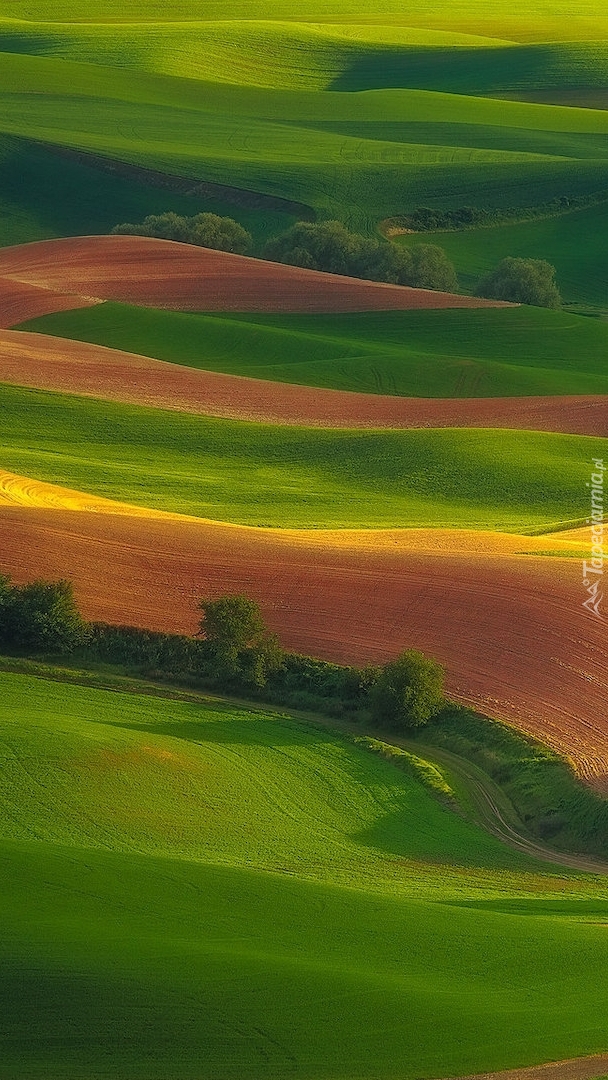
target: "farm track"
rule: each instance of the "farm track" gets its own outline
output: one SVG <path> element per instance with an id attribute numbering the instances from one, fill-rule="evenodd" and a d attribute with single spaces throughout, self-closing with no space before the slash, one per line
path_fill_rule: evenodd
<path id="1" fill-rule="evenodd" d="M 0 528 L 3 568 L 17 579 L 71 577 L 85 617 L 170 631 L 193 632 L 196 626 L 196 602 L 199 597 L 243 592 L 261 603 L 264 614 L 287 648 L 338 662 L 359 663 L 382 661 L 413 644 L 439 659 L 448 671 L 448 692 L 456 699 L 545 741 L 571 760 L 579 775 L 601 790 L 608 790 L 608 691 L 605 680 L 608 652 L 603 622 L 583 610 L 579 560 L 557 556 L 581 546 L 580 533 L 527 537 L 443 530 L 317 531 L 250 528 L 131 509 L 72 491 L 62 504 L 61 489 L 6 474 Z M 63 505 L 96 511 L 83 514 Z M 552 550 L 554 558 L 531 553 Z"/>
<path id="2" fill-rule="evenodd" d="M 389 740 L 405 747 L 440 765 L 444 765 L 463 782 L 470 797 L 477 821 L 488 831 L 510 847 L 529 855 L 534 858 L 586 872 L 608 875 L 608 863 L 583 854 L 559 852 L 526 835 L 518 825 L 509 819 L 511 815 L 503 804 L 505 799 L 499 787 L 479 768 L 464 758 L 443 749 L 397 739 L 391 736 Z"/>
<path id="3" fill-rule="evenodd" d="M 0 250 L 0 277 L 46 289 L 161 308 L 198 311 L 273 312 L 331 312 L 496 307 L 510 306 L 501 302 L 367 281 L 319 272 L 174 242 L 143 237 L 117 236 L 91 236 L 37 242 Z M 33 312 L 22 316 L 22 320 L 36 316 Z"/>
<path id="4" fill-rule="evenodd" d="M 183 366 L 87 343 L 26 332 L 0 330 L 0 381 L 11 384 L 218 417 L 293 425 L 366 428 L 461 427 L 503 427 L 608 437 L 608 396 L 436 399 L 398 397 L 310 387 L 223 374 Z"/>

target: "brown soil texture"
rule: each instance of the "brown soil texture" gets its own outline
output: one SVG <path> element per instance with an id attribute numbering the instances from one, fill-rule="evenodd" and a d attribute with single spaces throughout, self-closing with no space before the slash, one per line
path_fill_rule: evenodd
<path id="1" fill-rule="evenodd" d="M 460 1080 L 590 1080 L 605 1075 L 608 1071 L 608 1053 L 556 1062 L 533 1067 L 509 1070 L 493 1073 L 486 1073 L 460 1078 Z"/>
<path id="2" fill-rule="evenodd" d="M 0 275 L 45 288 L 161 308 L 204 311 L 277 312 L 326 312 L 508 306 L 494 301 L 366 281 L 303 269 L 213 250 L 151 238 L 122 236 L 94 236 L 42 241 L 0 250 Z"/>
<path id="3" fill-rule="evenodd" d="M 608 396 L 442 399 L 408 398 L 315 388 L 215 373 L 181 366 L 85 343 L 29 333 L 6 330 L 0 332 L 0 381 L 31 387 L 212 416 L 271 423 L 334 427 L 406 428 L 419 427 L 499 427 L 540 430 L 608 437 Z"/>
<path id="4" fill-rule="evenodd" d="M 98 513 L 36 507 L 36 493 L 23 499 L 30 505 L 4 505 L 0 511 L 0 549 L 3 553 L 3 570 L 19 581 L 67 576 L 74 581 L 78 599 L 86 617 L 171 631 L 193 632 L 197 625 L 196 599 L 242 592 L 259 602 L 269 624 L 287 648 L 338 662 L 360 663 L 385 661 L 406 647 L 417 647 L 446 665 L 448 692 L 461 701 L 545 740 L 571 760 L 581 776 L 608 792 L 608 642 L 603 621 L 582 608 L 584 593 L 579 559 L 516 554 L 552 545 L 549 537 L 520 537 L 503 544 L 486 543 L 482 533 L 475 544 L 468 533 L 454 550 L 454 533 L 429 530 L 336 533 L 266 530 L 159 515 L 143 521 L 141 515 Z"/>
<path id="5" fill-rule="evenodd" d="M 10 327 L 27 320 L 60 311 L 90 306 L 98 301 L 86 297 L 53 290 L 19 281 L 0 277 L 0 327 Z"/>

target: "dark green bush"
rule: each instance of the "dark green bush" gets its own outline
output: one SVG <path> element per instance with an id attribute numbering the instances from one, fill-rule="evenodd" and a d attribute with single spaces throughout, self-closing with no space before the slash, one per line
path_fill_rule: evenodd
<path id="1" fill-rule="evenodd" d="M 321 271 L 419 288 L 450 290 L 458 287 L 454 268 L 441 248 L 434 245 L 415 245 L 411 248 L 374 238 L 366 238 L 350 231 L 337 220 L 318 223 L 299 222 L 281 235 L 269 241 L 264 250 L 264 257 L 270 260 Z"/>
<path id="2" fill-rule="evenodd" d="M 503 260 L 483 279 L 479 283 L 475 291 L 478 296 L 535 306 L 555 309 L 561 307 L 562 301 L 555 279 L 555 268 L 544 260 L 526 259 L 508 257 Z"/>
<path id="3" fill-rule="evenodd" d="M 87 643 L 90 635 L 88 624 L 83 620 L 77 608 L 71 583 L 65 580 L 54 582 L 37 581 L 21 586 L 11 585 L 9 578 L 0 577 L 0 646 L 10 651 L 27 652 L 70 653 Z"/>
<path id="4" fill-rule="evenodd" d="M 443 692 L 443 669 L 436 661 L 415 650 L 408 650 L 381 670 L 371 690 L 372 717 L 378 725 L 399 731 L 422 726 L 441 711 L 445 704 Z"/>
<path id="5" fill-rule="evenodd" d="M 125 223 L 114 226 L 112 234 L 139 235 L 160 238 L 240 254 L 244 254 L 251 250 L 252 242 L 251 234 L 233 219 L 209 213 L 201 213 L 191 217 L 184 217 L 171 212 L 158 215 L 149 215 L 139 224 Z"/>

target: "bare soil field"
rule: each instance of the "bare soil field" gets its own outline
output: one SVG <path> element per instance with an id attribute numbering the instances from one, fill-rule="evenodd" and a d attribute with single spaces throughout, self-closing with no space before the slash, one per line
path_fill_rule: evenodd
<path id="1" fill-rule="evenodd" d="M 116 235 L 83 237 L 41 241 L 0 250 L 0 276 L 44 288 L 160 308 L 203 311 L 276 312 L 331 312 L 508 306 L 501 302 L 367 281 L 308 270 L 184 244 L 149 238 Z"/>
<path id="2" fill-rule="evenodd" d="M 601 790 L 608 791 L 608 642 L 603 621 L 582 609 L 581 561 L 557 555 L 569 542 L 560 535 L 536 537 L 462 536 L 430 530 L 334 533 L 255 529 L 150 513 L 143 528 L 142 514 L 114 513 L 112 504 L 82 495 L 81 507 L 101 513 L 61 509 L 61 494 L 32 488 L 23 493 L 24 480 L 7 476 L 4 482 L 4 504 L 0 509 L 0 542 L 4 570 L 19 581 L 70 576 L 86 617 L 165 630 L 188 632 L 196 630 L 196 599 L 243 592 L 259 602 L 268 621 L 287 648 L 339 662 L 381 662 L 407 647 L 418 647 L 446 665 L 449 692 L 456 699 L 541 738 L 570 758 L 579 774 Z M 556 555 L 552 559 L 535 552 L 551 550 L 555 543 Z"/>
<path id="3" fill-rule="evenodd" d="M 25 332 L 0 330 L 0 381 L 28 387 L 98 397 L 120 402 L 251 421 L 331 427 L 409 428 L 416 427 L 503 427 L 608 437 L 608 396 L 585 396 L 454 399 L 407 398 L 315 388 L 215 373 L 173 364 L 96 345 Z"/>
<path id="4" fill-rule="evenodd" d="M 98 301 L 94 299 L 54 290 L 6 278 L 0 277 L 0 328 L 9 327 L 23 321 L 60 311 L 90 306 Z"/>
<path id="5" fill-rule="evenodd" d="M 589 1080 L 606 1075 L 608 1068 L 608 1054 L 602 1054 L 545 1064 L 540 1066 L 482 1074 L 461 1078 L 461 1080 Z"/>

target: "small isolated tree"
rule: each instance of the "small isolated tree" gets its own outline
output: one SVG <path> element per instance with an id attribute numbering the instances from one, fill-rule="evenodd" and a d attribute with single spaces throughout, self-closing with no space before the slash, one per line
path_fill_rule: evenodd
<path id="1" fill-rule="evenodd" d="M 555 268 L 545 260 L 509 257 L 502 260 L 477 286 L 476 295 L 487 298 L 556 309 L 562 306 L 562 300 L 555 279 Z"/>
<path id="2" fill-rule="evenodd" d="M 443 687 L 444 672 L 441 666 L 434 660 L 415 650 L 408 650 L 395 660 L 384 666 L 370 690 L 370 701 L 373 718 L 378 725 L 385 726 L 397 731 L 422 726 L 441 710 L 444 704 Z"/>
<path id="3" fill-rule="evenodd" d="M 211 647 L 217 664 L 217 670 L 220 678 L 237 679 L 259 686 L 264 686 L 270 673 L 281 668 L 283 661 L 283 655 L 276 637 L 268 631 L 257 603 L 242 595 L 225 596 L 217 600 L 200 600 L 199 607 L 203 614 L 200 624 L 200 632 Z"/>
<path id="4" fill-rule="evenodd" d="M 66 580 L 55 582 L 36 581 L 22 586 L 10 586 L 7 579 L 2 579 L 0 586 L 0 642 L 4 647 L 21 651 L 63 653 L 69 653 L 87 642 L 90 632 L 88 625 L 82 618 L 77 608 L 71 583 Z"/>

